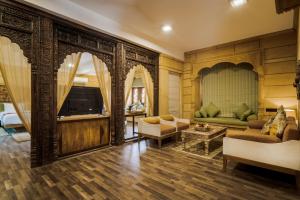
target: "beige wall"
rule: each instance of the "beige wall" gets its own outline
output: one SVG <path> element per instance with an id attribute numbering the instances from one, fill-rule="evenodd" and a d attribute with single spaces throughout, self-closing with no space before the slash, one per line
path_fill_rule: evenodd
<path id="1" fill-rule="evenodd" d="M 99 87 L 98 81 L 96 76 L 90 75 L 75 75 L 78 77 L 88 78 L 88 82 L 86 83 L 75 83 L 74 81 L 73 85 L 76 86 L 91 87 Z"/>
<path id="2" fill-rule="evenodd" d="M 204 49 L 185 53 L 185 58 L 183 78 L 183 117 L 191 118 L 195 110 L 199 108 L 200 104 L 199 86 L 195 83 L 199 82 L 198 73 L 203 67 L 210 67 L 220 62 L 231 62 L 237 64 L 241 62 L 248 62 L 252 64 L 259 75 L 259 112 L 262 117 L 269 115 L 265 112 L 265 108 L 275 108 L 282 104 L 283 105 L 290 108 L 297 109 L 296 89 L 292 86 L 295 78 L 297 47 L 297 34 L 295 30 L 289 30 L 257 37 Z"/>
<path id="3" fill-rule="evenodd" d="M 169 110 L 168 109 L 169 107 L 168 103 L 169 81 L 168 76 L 169 78 L 169 73 L 178 73 L 182 78 L 183 70 L 183 62 L 165 55 L 161 54 L 159 58 L 159 114 L 169 114 Z"/>

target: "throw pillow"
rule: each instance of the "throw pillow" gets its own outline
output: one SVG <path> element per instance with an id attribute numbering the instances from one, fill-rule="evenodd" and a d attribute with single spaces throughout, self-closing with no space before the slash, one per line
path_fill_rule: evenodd
<path id="1" fill-rule="evenodd" d="M 247 121 L 255 120 L 259 119 L 258 118 L 256 114 L 252 114 L 247 117 Z"/>
<path id="2" fill-rule="evenodd" d="M 152 124 L 160 124 L 160 119 L 156 117 L 148 117 L 144 119 L 144 122 Z"/>
<path id="3" fill-rule="evenodd" d="M 196 111 L 194 114 L 194 117 L 199 118 L 201 118 L 201 114 L 200 111 Z"/>
<path id="4" fill-rule="evenodd" d="M 268 135 L 270 131 L 270 127 L 274 119 L 274 117 L 271 117 L 264 125 L 261 131 L 262 134 L 267 135 Z"/>
<path id="5" fill-rule="evenodd" d="M 174 117 L 171 115 L 161 115 L 160 118 L 167 121 L 174 121 Z"/>
<path id="6" fill-rule="evenodd" d="M 280 106 L 277 110 L 277 112 L 275 117 L 270 128 L 270 135 L 276 136 L 280 138 L 282 137 L 284 130 L 287 124 L 286 114 L 284 110 L 283 106 Z"/>
<path id="7" fill-rule="evenodd" d="M 209 117 L 214 117 L 221 111 L 217 108 L 219 107 L 217 107 L 211 102 L 205 109 Z"/>
<path id="8" fill-rule="evenodd" d="M 203 118 L 207 118 L 208 116 L 208 115 L 204 107 L 202 106 L 200 110 L 200 113 Z"/>
<path id="9" fill-rule="evenodd" d="M 241 116 L 240 120 L 242 121 L 246 121 L 248 116 L 250 116 L 252 114 L 252 110 L 250 109 L 249 109 L 245 111 Z"/>
<path id="10" fill-rule="evenodd" d="M 245 111 L 249 110 L 249 108 L 247 104 L 246 103 L 242 103 L 236 110 L 237 111 L 232 112 L 235 114 L 236 118 L 241 119 L 242 116 L 244 112 L 247 112 Z"/>

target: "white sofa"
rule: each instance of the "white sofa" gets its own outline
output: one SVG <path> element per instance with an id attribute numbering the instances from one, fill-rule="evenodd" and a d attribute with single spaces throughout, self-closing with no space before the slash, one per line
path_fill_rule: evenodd
<path id="1" fill-rule="evenodd" d="M 138 121 L 138 141 L 140 141 L 140 137 L 142 136 L 153 139 L 158 140 L 158 144 L 159 148 L 161 148 L 161 144 L 163 139 L 174 136 L 176 136 L 176 141 L 178 136 L 177 134 L 182 130 L 188 128 L 190 124 L 190 120 L 186 119 L 175 118 L 175 116 L 173 121 L 162 120 L 160 117 L 155 117 L 160 119 L 160 123 L 158 124 L 151 124 L 144 121 L 145 118 L 140 118 Z"/>
<path id="2" fill-rule="evenodd" d="M 164 119 L 160 118 L 160 123 L 163 124 L 172 126 L 176 127 L 176 131 L 180 131 L 189 127 L 190 125 L 190 119 L 178 118 L 173 116 L 174 118 L 174 120 L 172 121 L 162 120 Z"/>
<path id="3" fill-rule="evenodd" d="M 297 188 L 300 189 L 300 140 L 291 140 L 283 142 L 277 143 L 263 143 L 259 142 L 233 138 L 225 137 L 223 140 L 223 167 L 225 171 L 228 160 L 233 160 L 247 164 L 265 168 L 286 173 L 296 176 Z"/>

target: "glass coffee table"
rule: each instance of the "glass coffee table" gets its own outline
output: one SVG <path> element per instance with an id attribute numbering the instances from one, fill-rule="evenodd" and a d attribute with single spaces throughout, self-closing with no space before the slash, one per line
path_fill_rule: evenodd
<path id="1" fill-rule="evenodd" d="M 227 129 L 226 127 L 210 126 L 210 130 L 208 131 L 198 131 L 194 129 L 194 127 L 187 129 L 182 131 L 181 136 L 184 147 L 183 147 L 185 151 L 186 147 L 186 140 L 192 138 L 200 142 L 204 142 L 204 146 L 205 156 L 208 156 L 209 154 L 209 146 L 210 142 L 226 135 L 226 131 Z"/>

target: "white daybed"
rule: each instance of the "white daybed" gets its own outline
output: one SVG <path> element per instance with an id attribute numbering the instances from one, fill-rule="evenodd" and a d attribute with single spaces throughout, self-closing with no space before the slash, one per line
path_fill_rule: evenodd
<path id="1" fill-rule="evenodd" d="M 21 120 L 16 112 L 16 111 L 12 103 L 4 103 L 4 111 L 2 112 L 0 112 L 0 116 L 1 126 L 5 128 L 14 128 L 23 127 L 22 121 Z"/>

